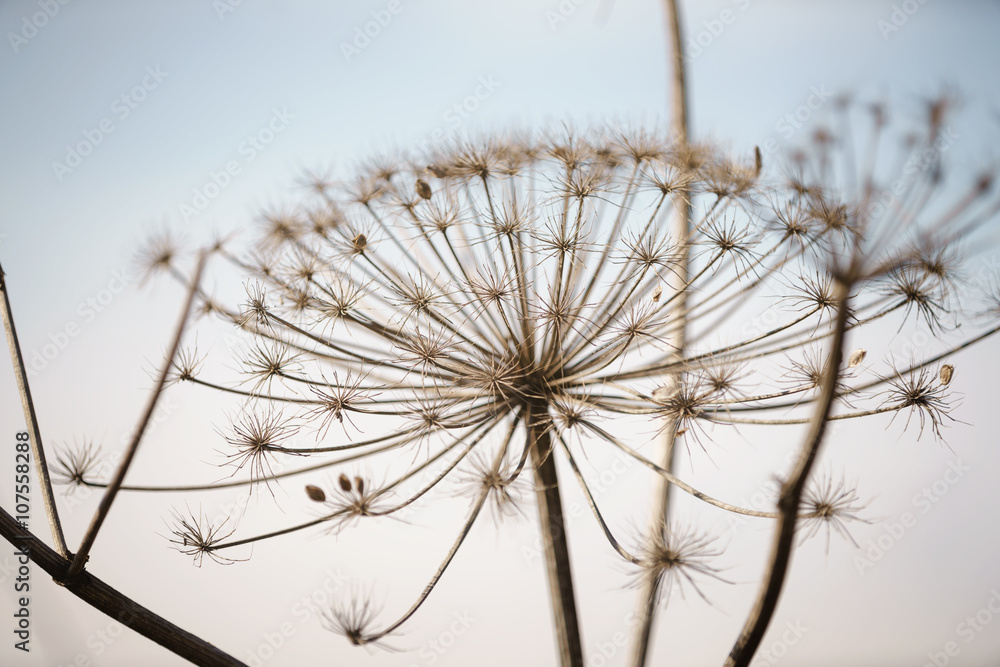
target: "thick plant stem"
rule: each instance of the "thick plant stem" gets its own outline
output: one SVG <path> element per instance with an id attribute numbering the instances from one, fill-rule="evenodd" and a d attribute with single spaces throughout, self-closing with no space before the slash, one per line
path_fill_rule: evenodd
<path id="1" fill-rule="evenodd" d="M 532 440 L 531 454 L 534 471 L 541 529 L 556 633 L 560 667 L 583 667 L 582 644 L 579 629 L 567 538 L 562 510 L 558 478 L 553 455 L 550 432 L 538 422 L 538 408 L 527 412 L 528 435 Z"/>
<path id="2" fill-rule="evenodd" d="M 754 606 L 748 616 L 743 629 L 726 662 L 724 667 L 747 667 L 758 649 L 777 606 L 793 553 L 795 532 L 799 506 L 805 485 L 818 454 L 836 395 L 842 364 L 843 346 L 849 310 L 848 299 L 851 285 L 849 281 L 840 281 L 834 295 L 837 306 L 837 317 L 827 368 L 820 385 L 820 396 L 804 443 L 794 469 L 782 487 L 778 504 L 780 516 L 765 577 Z"/>
<path id="3" fill-rule="evenodd" d="M 677 0 L 664 0 L 671 72 L 671 128 L 675 141 L 682 150 L 688 146 L 688 107 L 685 70 L 683 58 L 681 22 Z M 691 209 L 687 190 L 678 193 L 675 202 L 672 235 L 681 250 L 669 280 L 669 287 L 679 295 L 674 299 L 673 309 L 683 319 L 687 308 L 686 286 L 688 279 L 688 239 L 690 232 Z M 647 664 L 659 596 L 660 578 L 651 577 L 646 579 L 640 588 L 635 632 L 630 663 L 633 667 L 643 667 Z M 671 485 L 661 477 L 656 483 L 655 498 L 650 527 L 651 534 L 660 533 L 660 527 L 669 521 Z M 665 429 L 665 447 L 661 467 L 671 473 L 674 467 L 677 423 L 667 422 Z M 677 334 L 671 343 L 675 349 L 674 358 L 678 360 L 684 358 L 686 343 L 686 322 L 682 320 L 675 327 Z M 678 372 L 666 378 L 668 388 L 680 390 L 681 378 Z"/>
<path id="4" fill-rule="evenodd" d="M 126 626 L 194 664 L 209 667 L 247 667 L 243 663 L 196 636 L 176 626 L 142 606 L 96 577 L 84 572 L 75 577 L 68 577 L 70 561 L 54 551 L 33 534 L 22 528 L 12 516 L 0 507 L 0 535 L 17 548 L 17 554 L 24 554 L 57 582 L 83 601 Z"/>
<path id="5" fill-rule="evenodd" d="M 669 38 L 669 53 L 671 69 L 671 128 L 678 142 L 685 145 L 688 143 L 689 126 L 688 121 L 688 102 L 686 82 L 686 73 L 683 56 L 682 39 L 683 33 L 679 8 L 677 0 L 665 0 L 666 26 Z"/>
<path id="6" fill-rule="evenodd" d="M 54 498 L 53 490 L 49 475 L 38 422 L 27 378 L 26 370 L 14 324 L 12 311 L 2 267 L 0 267 L 0 290 L 3 299 L 2 314 L 10 353 L 27 426 L 38 479 L 41 488 L 44 505 L 54 544 L 59 554 L 64 557 L 68 557 L 70 553 L 64 537 Z"/>

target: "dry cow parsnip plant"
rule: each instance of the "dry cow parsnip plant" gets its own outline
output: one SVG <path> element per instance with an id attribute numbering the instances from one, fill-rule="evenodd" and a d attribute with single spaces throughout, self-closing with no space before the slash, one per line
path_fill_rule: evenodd
<path id="1" fill-rule="evenodd" d="M 244 557 L 239 547 L 315 527 L 337 533 L 371 518 L 401 516 L 461 489 L 470 502 L 465 522 L 440 542 L 441 562 L 416 601 L 384 621 L 370 598 L 340 599 L 324 616 L 325 626 L 357 645 L 373 644 L 395 633 L 424 604 L 483 514 L 527 513 L 533 491 L 546 562 L 556 641 L 562 666 L 584 664 L 563 504 L 564 484 L 578 485 L 609 545 L 634 572 L 644 619 L 634 645 L 634 664 L 645 664 L 654 614 L 679 590 L 721 577 L 711 560 L 722 548 L 696 527 L 676 525 L 666 509 L 671 487 L 718 509 L 775 523 L 775 537 L 759 596 L 725 664 L 749 665 L 776 607 L 797 535 L 846 533 L 866 505 L 851 486 L 831 478 L 809 479 L 828 423 L 888 413 L 938 439 L 952 417 L 949 354 L 995 333 L 1000 316 L 1000 290 L 987 293 L 970 312 L 963 311 L 963 242 L 994 218 L 999 205 L 990 172 L 964 184 L 951 180 L 937 148 L 950 100 L 927 101 L 923 123 L 902 136 L 902 161 L 886 160 L 878 145 L 894 140 L 884 107 L 840 102 L 838 127 L 864 126 L 866 140 L 822 130 L 784 165 L 766 164 L 760 152 L 735 158 L 716 145 L 687 142 L 686 135 L 656 129 L 614 128 L 505 134 L 462 140 L 439 152 L 373 160 L 345 183 L 312 178 L 310 198 L 294 210 L 266 215 L 254 242 L 222 241 L 201 253 L 198 269 L 190 272 L 170 237 L 154 238 L 142 255 L 148 271 L 171 273 L 190 289 L 189 310 L 220 319 L 244 338 L 238 377 L 214 377 L 193 344 L 196 327 L 183 317 L 159 389 L 172 383 L 231 394 L 241 407 L 223 433 L 226 461 L 235 479 L 215 486 L 251 485 L 265 496 L 277 485 L 300 492 L 321 510 L 262 535 L 246 535 L 187 512 L 174 516 L 171 544 L 196 562 L 232 563 Z M 747 425 L 805 425 L 806 436 L 773 511 L 742 507 L 696 489 L 673 469 L 676 448 L 711 450 L 720 431 Z M 664 485 L 664 497 L 635 497 L 652 512 L 647 534 L 635 540 L 607 520 L 585 473 L 589 448 L 604 448 L 635 460 Z M 881 323 L 938 333 L 962 323 L 963 342 L 923 358 L 868 360 L 865 349 L 847 349 L 847 337 L 876 350 Z M 94 450 L 62 452 L 55 469 L 64 483 L 109 488 L 103 513 L 121 484 L 142 429 L 113 480 L 94 479 Z M 177 628 L 143 633 L 199 664 L 240 664 Z M 95 581 L 81 569 L 101 520 L 100 512 L 79 554 L 52 555 L 53 576 L 86 593 Z M 213 270 L 242 276 L 247 297 L 242 304 L 220 302 L 205 287 Z M 774 325 L 747 332 L 747 312 L 778 312 Z M 912 167 L 901 187 L 890 188 L 901 163 Z M 632 434 L 657 431 L 655 444 Z"/>
<path id="2" fill-rule="evenodd" d="M 248 471 L 252 485 L 297 484 L 325 513 L 262 535 L 239 537 L 190 517 L 178 519 L 174 545 L 197 558 L 225 559 L 230 548 L 321 525 L 337 532 L 366 517 L 393 516 L 440 495 L 453 497 L 452 477 L 470 496 L 470 510 L 421 596 L 395 619 L 378 626 L 371 600 L 345 600 L 327 616 L 328 626 L 357 644 L 375 643 L 400 627 L 433 591 L 485 506 L 502 515 L 522 500 L 515 483 L 526 479 L 535 490 L 560 646 L 569 664 L 580 664 L 580 639 L 561 501 L 563 483 L 579 484 L 612 548 L 665 598 L 669 588 L 719 576 L 709 559 L 718 549 L 700 533 L 660 521 L 643 542 L 631 544 L 606 522 L 582 471 L 586 447 L 604 446 L 623 453 L 672 485 L 723 511 L 780 520 L 781 513 L 743 508 L 701 492 L 638 449 L 621 424 L 650 423 L 688 447 L 712 448 L 713 432 L 725 426 L 807 424 L 821 411 L 821 423 L 894 412 L 938 438 L 951 415 L 948 387 L 952 371 L 942 355 L 860 368 L 866 351 L 830 356 L 831 343 L 857 337 L 882 319 L 937 332 L 959 318 L 960 242 L 997 209 L 985 175 L 937 215 L 924 206 L 943 183 L 943 167 L 933 147 L 946 99 L 933 102 L 913 154 L 929 160 L 904 195 L 881 198 L 874 174 L 861 172 L 852 185 L 833 136 L 818 132 L 814 146 L 791 161 L 787 177 L 768 183 L 758 154 L 737 161 L 710 145 L 678 145 L 651 131 L 633 129 L 502 136 L 462 142 L 439 154 L 375 162 L 348 183 L 311 182 L 314 197 L 298 210 L 265 216 L 259 238 L 246 253 L 221 244 L 210 251 L 246 275 L 246 301 L 238 308 L 216 302 L 199 291 L 202 309 L 247 333 L 241 378 L 206 377 L 192 348 L 173 363 L 173 379 L 241 396 L 245 406 L 226 433 L 229 465 Z M 842 532 L 863 506 L 853 489 L 828 479 L 799 494 L 797 516 L 809 532 Z M 773 327 L 720 342 L 745 310 L 778 290 L 782 317 Z M 150 247 L 149 268 L 176 270 L 175 250 L 161 239 Z M 352 466 L 361 459 L 394 472 L 379 481 L 357 476 Z M 672 220 L 690 205 L 693 216 L 687 237 L 674 236 Z M 274 474 L 271 463 L 286 456 L 310 461 Z M 864 111 L 877 138 L 884 132 L 882 110 Z M 377 416 L 377 431 L 355 427 L 364 416 Z M 301 471 L 334 471 L 307 482 L 298 481 Z M 996 331 L 995 315 L 969 343 Z M 820 438 L 804 450 L 814 459 Z"/>

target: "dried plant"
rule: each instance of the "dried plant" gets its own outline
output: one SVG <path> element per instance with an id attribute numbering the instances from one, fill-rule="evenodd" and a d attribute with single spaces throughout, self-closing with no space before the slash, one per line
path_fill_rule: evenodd
<path id="1" fill-rule="evenodd" d="M 759 153 L 741 161 L 710 145 L 683 146 L 654 131 L 629 129 L 563 130 L 544 134 L 500 136 L 458 142 L 447 150 L 371 167 L 344 184 L 316 181 L 302 207 L 265 216 L 258 242 L 240 251 L 226 244 L 217 253 L 247 280 L 244 304 L 206 309 L 245 334 L 247 351 L 235 355 L 245 378 L 205 377 L 191 352 L 175 369 L 176 379 L 239 395 L 245 414 L 227 435 L 229 464 L 252 469 L 247 484 L 261 484 L 304 470 L 343 470 L 336 482 L 306 486 L 324 513 L 264 534 L 203 545 L 208 554 L 324 524 L 336 532 L 369 517 L 403 515 L 419 503 L 460 490 L 470 497 L 470 512 L 422 594 L 402 616 L 378 628 L 370 601 L 331 617 L 365 621 L 340 625 L 354 644 L 374 643 L 397 630 L 429 596 L 488 502 L 500 517 L 523 502 L 512 486 L 527 478 L 535 488 L 563 664 L 580 664 L 580 638 L 561 507 L 563 460 L 579 483 L 612 549 L 636 570 L 636 583 L 650 585 L 658 602 L 670 598 L 663 583 L 690 583 L 700 595 L 696 576 L 720 577 L 707 560 L 719 550 L 709 539 L 661 521 L 635 548 L 625 546 L 608 523 L 578 461 L 594 446 L 626 455 L 669 484 L 724 511 L 778 520 L 783 514 L 744 508 L 700 492 L 639 449 L 649 437 L 625 435 L 642 425 L 709 453 L 727 427 L 808 425 L 823 405 L 822 423 L 889 413 L 916 416 L 940 439 L 954 403 L 949 397 L 952 369 L 939 353 L 899 368 L 890 358 L 865 364 L 868 350 L 830 357 L 829 342 L 849 336 L 877 350 L 880 322 L 938 332 L 961 313 L 954 295 L 961 283 L 959 244 L 995 205 L 985 176 L 938 218 L 923 207 L 928 190 L 943 190 L 940 165 L 921 173 L 895 206 L 879 206 L 879 174 L 870 171 L 847 183 L 827 133 L 791 163 L 785 178 L 767 180 Z M 854 489 L 830 479 L 799 495 L 804 537 L 833 530 L 851 541 L 846 525 L 865 508 Z M 381 485 L 351 478 L 347 464 L 362 459 L 386 472 Z M 736 325 L 753 310 L 770 309 L 773 324 L 750 331 Z M 279 457 L 307 457 L 318 462 L 276 475 L 269 466 Z M 843 106 L 840 113 L 869 119 L 878 142 L 883 113 Z M 690 206 L 692 217 L 687 237 L 671 235 L 672 219 Z"/>
<path id="2" fill-rule="evenodd" d="M 889 132 L 882 106 L 838 103 L 838 128 L 869 122 L 868 144 L 824 128 L 784 167 L 767 164 L 759 149 L 742 157 L 688 139 L 683 69 L 678 46 L 672 131 L 619 127 L 486 136 L 458 141 L 434 153 L 371 161 L 345 182 L 311 178 L 308 199 L 295 207 L 265 214 L 253 243 L 218 240 L 199 254 L 199 266 L 188 276 L 177 241 L 164 233 L 141 252 L 147 275 L 163 272 L 185 283 L 190 299 L 137 434 L 111 480 L 93 479 L 96 451 L 90 445 L 58 455 L 55 468 L 61 482 L 107 489 L 77 554 L 65 546 L 47 477 L 43 482 L 57 554 L 0 514 L 6 539 L 32 539 L 31 550 L 84 599 L 100 584 L 82 571 L 107 510 L 119 491 L 191 491 L 278 484 L 302 475 L 310 513 L 263 534 L 236 537 L 237 528 L 188 512 L 175 514 L 169 542 L 196 562 L 236 563 L 229 550 L 316 527 L 335 533 L 380 516 L 400 519 L 436 498 L 469 497 L 469 511 L 414 604 L 383 623 L 369 594 L 340 599 L 322 615 L 324 626 L 356 645 L 373 644 L 400 630 L 433 592 L 488 504 L 496 519 L 525 511 L 524 488 L 534 489 L 561 665 L 584 664 L 562 500 L 567 471 L 579 486 L 610 548 L 631 568 L 643 612 L 633 662 L 645 664 L 656 609 L 707 580 L 725 581 L 711 560 L 725 549 L 699 528 L 677 528 L 669 512 L 669 489 L 677 489 L 722 511 L 775 521 L 775 538 L 760 594 L 725 664 L 749 665 L 776 606 L 795 540 L 833 531 L 852 542 L 848 527 L 867 507 L 854 488 L 829 476 L 807 487 L 830 421 L 902 414 L 941 440 L 955 405 L 949 354 L 997 332 L 997 289 L 984 319 L 963 311 L 962 243 L 1000 210 L 989 172 L 955 190 L 936 146 L 951 99 L 931 99 L 902 159 L 918 166 L 900 189 L 878 159 Z M 235 479 L 199 486 L 126 487 L 123 480 L 161 391 L 184 384 L 233 396 L 241 408 L 222 435 L 222 462 Z M 805 427 L 806 438 L 772 512 L 742 507 L 698 490 L 673 471 L 675 452 L 693 447 L 710 455 L 725 432 L 746 426 Z M 621 540 L 584 473 L 588 452 L 598 448 L 629 457 L 663 483 L 663 494 L 635 501 L 653 506 L 653 520 L 638 540 Z M 228 378 L 191 348 L 178 350 L 191 310 L 237 329 L 246 345 L 232 357 L 241 370 Z M 891 356 L 868 362 L 869 351 L 882 350 L 883 323 L 936 335 L 961 329 L 964 340 L 898 366 Z M 144 632 L 200 664 L 237 664 L 227 655 L 146 612 Z M 210 254 L 223 275 L 239 272 L 247 294 L 243 304 L 224 303 L 207 294 L 200 274 Z M 3 282 L 6 323 L 30 426 L 38 434 Z M 668 3 L 673 42 L 681 43 L 676 3 Z M 121 607 L 119 594 L 91 603 L 106 609 Z M 767 312 L 774 324 L 752 324 L 758 312 Z M 846 338 L 865 345 L 847 357 Z M 37 436 L 35 460 L 47 471 Z"/>

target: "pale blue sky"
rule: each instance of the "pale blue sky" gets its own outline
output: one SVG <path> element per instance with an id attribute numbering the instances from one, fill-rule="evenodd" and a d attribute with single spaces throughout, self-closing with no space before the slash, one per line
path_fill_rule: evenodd
<path id="1" fill-rule="evenodd" d="M 571 121 L 595 123 L 611 118 L 662 122 L 667 102 L 664 30 L 657 0 L 513 0 L 506 3 L 400 0 L 401 10 L 350 60 L 341 47 L 390 2 L 270 2 L 245 0 L 221 16 L 212 2 L 8 1 L 0 4 L 0 86 L 5 98 L 0 111 L 0 260 L 7 275 L 23 347 L 30 356 L 50 344 L 69 341 L 34 379 L 44 435 L 52 443 L 95 437 L 117 447 L 140 411 L 152 366 L 168 338 L 181 295 L 167 282 L 143 287 L 121 272 L 144 237 L 167 226 L 202 241 L 213 232 L 246 228 L 260 210 L 296 200 L 296 178 L 306 167 L 346 175 L 367 155 L 423 142 L 438 128 L 449 134 Z M 361 665 L 430 665 L 423 648 L 449 628 L 454 614 L 469 613 L 478 620 L 433 665 L 526 665 L 551 650 L 542 569 L 524 565 L 519 548 L 535 539 L 533 521 L 481 532 L 427 610 L 398 644 L 414 653 L 364 653 L 320 629 L 316 620 L 294 612 L 297 600 L 322 586 L 330 569 L 417 591 L 439 554 L 440 539 L 401 563 L 390 537 L 368 529 L 331 543 L 307 538 L 287 543 L 288 553 L 261 548 L 249 564 L 195 569 L 158 537 L 167 508 L 185 500 L 158 498 L 117 507 L 95 549 L 90 568 L 242 659 L 287 619 L 295 633 L 267 665 L 308 664 L 316 654 Z M 996 161 L 1000 92 L 1000 3 L 991 0 L 900 2 L 869 0 L 715 0 L 683 3 L 688 36 L 705 44 L 689 66 L 693 133 L 746 150 L 782 135 L 777 124 L 818 89 L 888 100 L 907 114 L 922 98 L 953 85 L 965 100 L 953 157 L 965 171 Z M 911 496 L 943 476 L 956 456 L 977 466 L 871 570 L 859 576 L 848 544 L 836 542 L 828 558 L 814 544 L 800 552 L 775 626 L 799 622 L 810 628 L 785 663 L 817 667 L 846 664 L 919 665 L 954 636 L 958 622 L 983 607 L 1000 584 L 1000 547 L 994 531 L 997 414 L 989 399 L 1000 349 L 996 340 L 957 361 L 965 397 L 960 417 L 977 427 L 954 427 L 949 449 L 891 428 L 875 454 L 855 438 L 843 445 L 863 488 L 880 495 L 872 516 L 891 522 L 913 506 Z M 45 582 L 36 568 L 36 651 L 27 662 L 3 644 L 0 664 L 65 665 L 81 654 L 99 665 L 180 664 L 140 638 L 94 639 L 109 621 Z M 716 591 L 716 609 L 692 597 L 664 615 L 660 647 L 677 643 L 676 660 L 661 652 L 658 664 L 720 665 L 753 593 L 769 531 L 754 529 L 756 550 L 735 573 L 737 592 Z M 633 599 L 619 590 L 621 576 L 584 517 L 577 555 L 588 655 L 597 655 L 623 623 Z M 186 472 L 169 448 L 198 439 L 218 447 L 212 401 L 180 391 L 135 470 L 136 478 Z M 971 667 L 1000 659 L 999 618 L 948 664 Z M 0 372 L 0 412 L 7 439 L 22 421 L 7 363 Z M 240 172 L 194 217 L 183 213 L 231 161 Z M 79 539 L 94 507 L 95 497 L 66 512 L 71 542 Z M 70 145 L 98 144 L 71 172 L 57 174 Z M 450 531 L 462 508 L 450 508 L 419 525 Z M 896 32 L 880 28 L 903 3 L 918 8 Z M 482 97 L 457 129 L 455 109 L 478 90 Z M 257 151 L 244 142 L 270 126 L 274 139 Z M 858 529 L 859 541 L 879 539 L 887 523 Z M 9 579 L 3 579 L 0 603 L 5 614 L 12 604 Z M 6 480 L 12 456 L 1 455 L 0 472 Z M 610 502 L 629 503 L 625 493 L 611 491 Z M 282 519 L 262 502 L 264 518 Z M 47 535 L 37 510 L 33 528 Z M 565 21 L 551 21 L 562 5 Z M 606 664 L 622 664 L 621 650 Z"/>

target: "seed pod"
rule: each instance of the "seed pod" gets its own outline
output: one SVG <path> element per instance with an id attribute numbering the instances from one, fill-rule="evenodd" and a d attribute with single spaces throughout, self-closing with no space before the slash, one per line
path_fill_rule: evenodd
<path id="1" fill-rule="evenodd" d="M 351 482 L 349 478 L 345 475 L 341 474 L 338 481 L 340 488 L 345 492 L 350 492 L 352 488 Z"/>
<path id="2" fill-rule="evenodd" d="M 662 285 L 658 285 L 655 289 L 652 294 L 652 302 L 658 302 L 662 295 L 663 290 L 662 289 Z"/>
<path id="3" fill-rule="evenodd" d="M 417 179 L 415 188 L 417 193 L 421 198 L 425 200 L 429 200 L 432 196 L 432 192 L 431 188 L 427 182 L 421 179 Z"/>
<path id="4" fill-rule="evenodd" d="M 306 485 L 305 490 L 307 494 L 310 499 L 316 502 L 322 502 L 326 500 L 326 496 L 324 490 L 316 486 L 312 485 Z"/>
<path id="5" fill-rule="evenodd" d="M 355 485 L 359 494 L 364 494 L 364 483 L 363 479 L 359 477 L 355 477 Z"/>
<path id="6" fill-rule="evenodd" d="M 426 169 L 434 176 L 437 178 L 444 178 L 447 172 L 444 168 L 434 165 L 428 165 Z"/>
<path id="7" fill-rule="evenodd" d="M 947 386 L 951 381 L 953 376 L 954 370 L 954 366 L 950 364 L 946 364 L 941 367 L 939 375 L 940 383 L 943 386 Z"/>
<path id="8" fill-rule="evenodd" d="M 852 352 L 849 358 L 848 367 L 850 368 L 854 368 L 860 365 L 865 359 L 868 351 L 862 348 L 858 348 Z"/>

